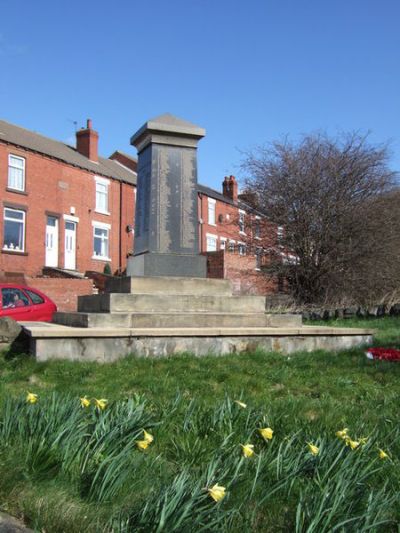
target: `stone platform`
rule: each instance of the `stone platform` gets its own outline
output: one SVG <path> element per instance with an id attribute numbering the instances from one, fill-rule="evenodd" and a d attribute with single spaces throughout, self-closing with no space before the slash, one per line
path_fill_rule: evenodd
<path id="1" fill-rule="evenodd" d="M 128 277 L 111 279 L 104 294 L 79 297 L 77 313 L 57 313 L 53 324 L 32 322 L 22 324 L 30 339 L 30 351 L 38 360 L 61 359 L 108 362 L 133 353 L 139 356 L 152 357 L 166 356 L 189 351 L 196 356 L 249 352 L 259 349 L 287 354 L 299 351 L 312 351 L 317 349 L 338 350 L 371 343 L 372 331 L 363 329 L 303 326 L 300 315 L 265 314 L 265 298 L 257 296 L 233 296 L 229 281 L 199 278 L 159 277 Z"/>

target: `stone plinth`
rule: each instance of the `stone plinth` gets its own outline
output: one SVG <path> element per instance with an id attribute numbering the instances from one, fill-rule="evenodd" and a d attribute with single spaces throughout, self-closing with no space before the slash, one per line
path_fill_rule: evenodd
<path id="1" fill-rule="evenodd" d="M 167 356 L 182 352 L 190 352 L 197 356 L 211 354 L 219 355 L 252 351 L 259 349 L 289 354 L 299 350 L 310 351 L 315 349 L 338 350 L 372 342 L 371 331 L 362 329 L 303 326 L 300 315 L 265 314 L 265 298 L 258 296 L 234 296 L 227 280 L 170 277 L 139 277 L 111 279 L 106 288 L 107 293 L 79 297 L 78 313 L 57 313 L 55 317 L 57 324 L 37 323 L 25 324 L 24 328 L 30 339 L 31 352 L 40 360 L 56 358 L 109 362 L 130 354 L 149 357 Z"/>

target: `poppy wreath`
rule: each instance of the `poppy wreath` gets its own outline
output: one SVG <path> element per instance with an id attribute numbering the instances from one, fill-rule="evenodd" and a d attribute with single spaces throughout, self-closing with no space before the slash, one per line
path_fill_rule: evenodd
<path id="1" fill-rule="evenodd" d="M 400 361 L 400 350 L 387 348 L 369 348 L 366 352 L 366 356 L 370 359 L 375 359 L 393 361 Z"/>

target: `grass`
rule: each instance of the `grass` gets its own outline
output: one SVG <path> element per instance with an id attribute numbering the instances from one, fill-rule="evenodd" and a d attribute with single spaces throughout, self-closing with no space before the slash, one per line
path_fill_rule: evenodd
<path id="1" fill-rule="evenodd" d="M 399 416 L 400 366 L 394 363 L 367 360 L 360 348 L 336 354 L 323 352 L 285 356 L 260 352 L 222 357 L 194 358 L 188 354 L 164 359 L 129 358 L 107 365 L 61 361 L 38 363 L 25 356 L 0 359 L 0 507 L 24 518 L 35 529 L 55 532 L 102 531 L 128 532 L 139 531 L 281 531 L 288 529 L 299 532 L 348 531 L 396 531 L 399 520 L 400 440 Z M 400 347 L 399 318 L 372 320 L 343 320 L 332 324 L 376 328 L 375 345 Z M 368 437 L 367 443 L 353 451 L 334 435 L 336 431 L 347 426 L 353 439 Z M 79 396 L 109 399 L 106 410 L 80 408 Z M 217 505 L 205 490 L 217 482 L 227 488 L 227 496 Z M 143 438 L 143 428 L 154 434 L 155 440 L 144 452 L 138 449 L 135 442 Z M 272 441 L 264 442 L 256 428 L 271 426 L 275 432 Z M 254 443 L 256 455 L 247 459 L 242 456 L 240 444 Z M 39 394 L 39 403 L 29 404 L 24 400 L 28 391 Z M 307 441 L 319 446 L 319 454 L 315 457 L 307 450 Z M 388 452 L 391 459 L 379 460 L 378 447 Z M 244 410 L 234 401 L 239 398 L 248 405 Z"/>

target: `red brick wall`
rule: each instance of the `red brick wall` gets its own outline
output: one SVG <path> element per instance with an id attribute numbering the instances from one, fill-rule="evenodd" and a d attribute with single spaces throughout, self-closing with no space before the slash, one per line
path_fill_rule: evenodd
<path id="1" fill-rule="evenodd" d="M 109 244 L 112 271 L 116 271 L 119 267 L 126 268 L 126 256 L 133 248 L 133 234 L 126 231 L 126 226 L 134 224 L 134 187 L 115 180 L 109 179 L 109 206 L 110 216 L 95 212 L 95 181 L 93 173 L 71 166 L 45 156 L 22 149 L 0 143 L 0 188 L 2 200 L 0 222 L 0 235 L 3 236 L 3 211 L 4 205 L 26 208 L 25 255 L 0 250 L 0 271 L 19 271 L 31 275 L 38 275 L 45 263 L 45 244 L 46 212 L 59 215 L 59 267 L 64 268 L 64 236 L 65 222 L 62 215 L 71 215 L 71 207 L 75 208 L 74 216 L 78 217 L 77 232 L 76 269 L 82 272 L 89 270 L 103 271 L 106 261 L 93 258 L 93 230 L 92 221 L 102 222 L 111 225 Z M 25 158 L 26 193 L 20 193 L 7 190 L 8 171 L 8 153 Z"/>
<path id="2" fill-rule="evenodd" d="M 277 292 L 277 288 L 276 281 L 272 279 L 262 272 L 256 269 L 256 257 L 253 255 L 240 256 L 239 254 L 224 253 L 224 270 L 225 278 L 232 280 L 233 290 L 234 294 L 252 294 L 265 295 L 271 293 Z"/>
<path id="3" fill-rule="evenodd" d="M 256 257 L 253 255 L 242 256 L 237 253 L 231 253 L 223 251 L 209 252 L 205 254 L 207 258 L 207 277 L 232 280 L 233 294 L 242 294 L 265 295 L 271 293 L 277 292 L 277 286 L 276 281 L 270 278 L 265 274 L 256 268 Z"/>
<path id="4" fill-rule="evenodd" d="M 217 250 L 221 249 L 221 237 L 226 238 L 227 242 L 231 240 L 235 241 L 235 249 L 239 242 L 246 244 L 248 249 L 254 251 L 256 247 L 264 245 L 264 247 L 272 245 L 276 243 L 276 225 L 269 222 L 264 219 L 259 219 L 260 227 L 260 239 L 255 238 L 255 231 L 256 215 L 248 213 L 245 214 L 245 232 L 239 232 L 239 207 L 217 200 L 216 203 L 216 222 L 214 226 L 208 223 L 208 196 L 199 193 L 199 218 L 201 219 L 200 228 L 200 251 L 203 252 L 207 251 L 207 234 L 217 236 Z"/>

